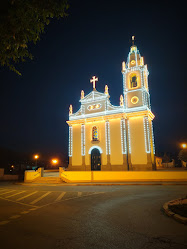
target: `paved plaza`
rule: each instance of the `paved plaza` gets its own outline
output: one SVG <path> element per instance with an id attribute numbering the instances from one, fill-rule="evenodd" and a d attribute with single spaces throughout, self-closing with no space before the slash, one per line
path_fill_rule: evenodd
<path id="1" fill-rule="evenodd" d="M 59 185 L 55 186 L 35 185 L 20 185 L 0 182 L 0 230 L 1 244 L 3 249 L 15 248 L 24 249 L 37 249 L 41 248 L 52 249 L 74 249 L 79 248 L 96 249 L 103 249 L 107 248 L 116 249 L 129 249 L 134 248 L 138 249 L 159 248 L 183 249 L 187 247 L 187 227 L 164 215 L 162 209 L 162 205 L 167 201 L 186 196 L 187 192 L 187 185 L 143 185 L 109 186 L 67 186 Z"/>

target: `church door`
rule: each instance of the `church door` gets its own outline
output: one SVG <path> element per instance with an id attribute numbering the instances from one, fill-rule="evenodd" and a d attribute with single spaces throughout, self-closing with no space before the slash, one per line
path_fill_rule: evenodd
<path id="1" fill-rule="evenodd" d="M 95 150 L 94 148 L 91 152 L 91 170 L 93 171 L 97 171 L 101 170 L 101 155 L 99 150 L 95 148 Z"/>

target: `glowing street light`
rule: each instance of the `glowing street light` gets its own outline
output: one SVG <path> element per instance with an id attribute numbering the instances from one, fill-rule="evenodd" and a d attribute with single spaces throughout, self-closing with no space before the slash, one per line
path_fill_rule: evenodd
<path id="1" fill-rule="evenodd" d="M 36 154 L 35 156 L 34 154 L 34 158 L 36 161 L 36 167 L 37 165 L 37 161 L 39 157 L 40 156 Z"/>
<path id="2" fill-rule="evenodd" d="M 181 146 L 184 150 L 185 149 L 187 148 L 187 144 L 186 143 L 182 143 Z"/>
<path id="3" fill-rule="evenodd" d="M 51 160 L 52 164 L 56 165 L 58 163 L 58 159 L 53 159 Z"/>
<path id="4" fill-rule="evenodd" d="M 10 171 L 13 171 L 14 169 L 14 165 L 11 165 L 11 167 Z"/>

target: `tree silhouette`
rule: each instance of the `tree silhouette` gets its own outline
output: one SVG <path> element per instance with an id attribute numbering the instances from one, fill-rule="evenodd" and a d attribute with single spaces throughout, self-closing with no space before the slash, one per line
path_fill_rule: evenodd
<path id="1" fill-rule="evenodd" d="M 2 0 L 0 8 L 0 62 L 1 66 L 7 66 L 11 70 L 15 72 L 20 75 L 22 74 L 15 68 L 15 64 L 20 62 L 24 62 L 26 58 L 32 59 L 33 57 L 28 48 L 28 44 L 33 41 L 34 45 L 40 39 L 40 35 L 44 32 L 45 26 L 49 24 L 52 18 L 61 18 L 67 16 L 66 10 L 68 9 L 68 5 L 67 0 Z"/>

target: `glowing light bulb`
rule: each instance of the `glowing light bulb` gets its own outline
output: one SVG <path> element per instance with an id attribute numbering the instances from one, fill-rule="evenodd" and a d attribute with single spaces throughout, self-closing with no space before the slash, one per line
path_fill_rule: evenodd
<path id="1" fill-rule="evenodd" d="M 187 144 L 186 143 L 182 143 L 184 144 L 181 144 L 181 146 L 184 150 L 185 149 L 187 148 Z"/>

